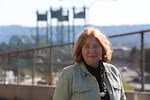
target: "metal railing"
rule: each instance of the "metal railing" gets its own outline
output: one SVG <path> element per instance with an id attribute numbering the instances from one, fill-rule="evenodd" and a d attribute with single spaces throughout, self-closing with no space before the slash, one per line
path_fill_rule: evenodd
<path id="1" fill-rule="evenodd" d="M 141 91 L 144 91 L 145 89 L 144 85 L 145 83 L 144 74 L 145 70 L 144 72 L 145 66 L 145 59 L 144 46 L 144 35 L 146 32 L 150 32 L 150 30 L 143 30 L 134 32 L 126 33 L 118 34 L 116 35 L 108 36 L 109 38 L 113 38 L 125 36 L 130 35 L 140 34 L 141 40 L 140 39 L 141 44 L 140 49 L 141 47 L 140 51 L 141 49 L 140 54 L 140 60 L 141 74 Z"/>
<path id="2" fill-rule="evenodd" d="M 73 43 L 67 43 L 65 44 L 55 45 L 43 47 L 28 49 L 14 51 L 10 52 L 0 53 L 0 63 L 1 83 L 4 84 L 28 84 L 32 85 L 41 84 L 47 83 L 45 84 L 52 84 L 54 79 L 53 76 L 54 73 L 52 72 L 56 72 L 60 70 L 67 65 L 72 64 L 73 62 L 71 54 L 72 52 Z M 112 38 L 127 36 L 131 35 L 140 34 L 141 40 L 140 39 L 141 44 L 140 49 L 141 50 L 140 57 L 141 77 L 141 89 L 143 92 L 145 88 L 144 85 L 145 82 L 144 77 L 145 60 L 144 53 L 144 34 L 148 32 L 150 32 L 150 30 L 141 30 L 143 31 L 139 31 L 128 33 L 124 33 L 115 35 L 107 36 L 111 39 Z M 10 72 L 8 71 L 12 71 L 14 76 L 15 77 L 8 78 L 7 80 L 7 76 L 11 76 Z"/>

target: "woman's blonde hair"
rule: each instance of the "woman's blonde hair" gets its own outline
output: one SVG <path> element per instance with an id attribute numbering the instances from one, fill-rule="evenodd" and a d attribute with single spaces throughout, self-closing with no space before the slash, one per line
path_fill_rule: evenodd
<path id="1" fill-rule="evenodd" d="M 74 44 L 73 53 L 73 57 L 74 61 L 78 62 L 79 63 L 83 61 L 81 50 L 87 38 L 93 36 L 91 37 L 95 37 L 98 41 L 102 47 L 103 52 L 102 50 L 103 55 L 102 53 L 102 58 L 99 59 L 105 62 L 107 62 L 111 60 L 112 54 L 112 50 L 111 45 L 107 37 L 105 36 L 107 35 L 105 35 L 97 29 L 93 27 L 85 27 L 81 33 L 79 35 L 77 39 Z"/>

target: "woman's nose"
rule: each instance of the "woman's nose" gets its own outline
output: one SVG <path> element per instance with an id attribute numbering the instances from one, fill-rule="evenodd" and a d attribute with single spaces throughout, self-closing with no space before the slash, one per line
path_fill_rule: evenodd
<path id="1" fill-rule="evenodd" d="M 94 53 L 95 52 L 95 48 L 91 47 L 90 47 L 89 51 L 92 53 Z"/>

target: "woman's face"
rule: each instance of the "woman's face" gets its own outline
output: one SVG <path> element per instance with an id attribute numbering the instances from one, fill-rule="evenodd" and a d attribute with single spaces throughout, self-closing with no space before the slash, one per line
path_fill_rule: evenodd
<path id="1" fill-rule="evenodd" d="M 97 39 L 93 37 L 88 37 L 90 38 L 87 38 L 82 48 L 82 56 L 84 60 L 86 63 L 87 64 L 93 67 L 98 67 L 99 61 L 101 57 L 102 59 L 102 48 Z"/>

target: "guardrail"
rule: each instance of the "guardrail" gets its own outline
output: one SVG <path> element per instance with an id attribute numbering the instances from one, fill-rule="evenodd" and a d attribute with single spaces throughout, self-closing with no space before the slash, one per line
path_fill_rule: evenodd
<path id="1" fill-rule="evenodd" d="M 26 84 L 36 86 L 34 85 L 41 84 L 53 84 L 54 81 L 53 74 L 57 74 L 52 72 L 53 71 L 57 71 L 67 65 L 73 63 L 72 56 L 71 58 L 71 53 L 73 45 L 73 43 L 67 43 L 65 44 L 48 46 L 44 47 L 35 48 L 20 50 L 10 52 L 0 53 L 0 64 L 1 68 L 0 71 L 4 76 L 1 75 L 1 84 L 15 84 L 19 85 Z M 112 38 L 127 36 L 131 35 L 140 34 L 141 40 L 140 39 L 141 45 L 140 57 L 141 75 L 142 80 L 141 83 L 141 89 L 143 92 L 145 88 L 144 85 L 145 80 L 144 79 L 144 68 L 145 64 L 144 50 L 144 34 L 148 32 L 150 32 L 150 30 L 141 30 L 143 31 L 139 31 L 128 33 L 119 34 L 110 36 L 107 37 Z M 10 78 L 10 79 L 6 77 L 6 75 L 11 76 L 10 72 L 8 71 L 13 71 L 13 75 L 15 76 Z M 57 65 L 57 69 L 56 67 Z"/>

